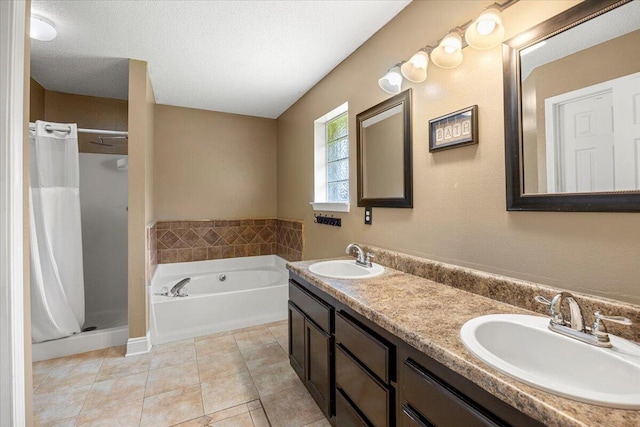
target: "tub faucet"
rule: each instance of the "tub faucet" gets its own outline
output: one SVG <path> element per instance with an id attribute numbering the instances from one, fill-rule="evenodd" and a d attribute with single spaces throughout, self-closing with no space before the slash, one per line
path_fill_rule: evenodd
<path id="1" fill-rule="evenodd" d="M 183 292 L 183 288 L 189 283 L 191 279 L 190 278 L 186 278 L 181 280 L 173 286 L 169 292 L 169 294 L 173 297 L 183 297 L 188 296 L 184 290 Z"/>
<path id="2" fill-rule="evenodd" d="M 369 268 L 372 267 L 371 258 L 373 258 L 373 254 L 369 253 L 365 253 L 362 248 L 355 243 L 350 243 L 346 248 L 345 252 L 347 255 L 351 255 L 351 250 L 354 249 L 357 251 L 356 260 L 356 264 Z"/>

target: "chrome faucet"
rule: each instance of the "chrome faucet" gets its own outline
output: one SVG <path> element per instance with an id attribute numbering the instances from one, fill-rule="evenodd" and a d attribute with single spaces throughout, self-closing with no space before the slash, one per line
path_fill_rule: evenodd
<path id="1" fill-rule="evenodd" d="M 175 297 L 184 297 L 188 296 L 188 295 L 185 290 L 182 289 L 192 280 L 190 278 L 186 278 L 181 280 L 172 287 L 169 292 L 170 296 Z"/>
<path id="2" fill-rule="evenodd" d="M 353 248 L 357 251 L 356 260 L 356 264 L 369 268 L 373 267 L 372 266 L 371 259 L 375 256 L 370 253 L 365 253 L 362 248 L 355 243 L 350 243 L 346 248 L 345 253 L 350 256 Z"/>
<path id="3" fill-rule="evenodd" d="M 602 315 L 599 311 L 594 314 L 595 320 L 591 327 L 585 327 L 581 308 L 573 295 L 568 292 L 561 292 L 555 296 L 551 301 L 541 296 L 536 296 L 534 300 L 548 306 L 551 318 L 549 324 L 550 330 L 586 343 L 602 347 L 608 348 L 612 347 L 606 327 L 603 320 L 626 325 L 632 325 L 631 320 L 627 318 L 619 316 L 608 316 Z M 566 320 L 561 310 L 564 300 L 569 304 L 570 320 Z"/>

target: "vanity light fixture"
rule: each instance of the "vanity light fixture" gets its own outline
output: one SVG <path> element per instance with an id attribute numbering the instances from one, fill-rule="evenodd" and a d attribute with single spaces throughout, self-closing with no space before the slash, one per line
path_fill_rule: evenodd
<path id="1" fill-rule="evenodd" d="M 507 0 L 502 3 L 495 3 L 487 7 L 475 20 L 471 20 L 453 29 L 438 43 L 437 47 L 426 46 L 413 54 L 409 60 L 396 65 L 391 69 L 378 82 L 380 87 L 387 93 L 396 94 L 400 92 L 402 83 L 402 77 L 413 83 L 420 83 L 426 80 L 429 58 L 439 68 L 450 69 L 459 66 L 463 60 L 462 49 L 468 46 L 481 50 L 493 48 L 502 42 L 505 34 L 505 29 L 502 22 L 501 12 L 520 0 Z M 396 70 L 400 64 L 400 71 Z"/>
<path id="2" fill-rule="evenodd" d="M 404 63 L 398 63 L 391 68 L 378 82 L 381 89 L 388 93 L 393 95 L 398 94 L 401 92 L 402 81 L 401 66 Z"/>
<path id="3" fill-rule="evenodd" d="M 50 41 L 56 38 L 57 34 L 57 31 L 54 24 L 49 20 L 41 16 L 32 14 L 30 18 L 30 38 L 41 41 Z"/>
<path id="4" fill-rule="evenodd" d="M 401 73 L 407 80 L 415 83 L 419 83 L 425 81 L 427 76 L 427 71 L 429 60 L 429 54 L 433 49 L 432 47 L 428 46 L 421 49 L 414 54 L 409 60 L 402 64 L 401 69 Z"/>
<path id="5" fill-rule="evenodd" d="M 435 66 L 446 69 L 454 68 L 460 65 L 463 61 L 462 46 L 462 37 L 459 29 L 456 28 L 448 33 L 442 40 L 438 46 L 431 53 L 431 59 Z"/>
<path id="6" fill-rule="evenodd" d="M 475 21 L 473 21 L 466 30 L 465 35 L 465 41 L 472 47 L 476 49 L 483 50 L 489 49 L 499 45 L 504 40 L 505 30 L 502 22 L 501 13 L 502 7 L 496 4 L 486 8 Z"/>

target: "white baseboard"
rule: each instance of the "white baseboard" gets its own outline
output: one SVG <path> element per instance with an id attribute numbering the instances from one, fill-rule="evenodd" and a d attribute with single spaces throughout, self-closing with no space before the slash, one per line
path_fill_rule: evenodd
<path id="1" fill-rule="evenodd" d="M 143 337 L 129 338 L 127 342 L 127 346 L 126 353 L 125 357 L 143 354 L 150 352 L 152 346 L 151 343 L 150 331 L 147 331 L 146 336 Z"/>

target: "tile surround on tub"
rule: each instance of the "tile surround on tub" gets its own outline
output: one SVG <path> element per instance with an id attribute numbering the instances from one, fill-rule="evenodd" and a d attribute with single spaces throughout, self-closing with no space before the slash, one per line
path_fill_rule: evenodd
<path id="1" fill-rule="evenodd" d="M 152 272 L 155 264 L 160 264 L 229 258 L 276 254 L 290 261 L 298 261 L 302 259 L 303 241 L 303 221 L 272 219 L 241 219 L 237 220 L 175 221 L 159 221 L 147 230 L 147 269 Z"/>
<path id="2" fill-rule="evenodd" d="M 547 307 L 533 300 L 535 296 L 541 295 L 549 299 L 565 289 L 557 288 L 480 271 L 409 255 L 368 245 L 362 244 L 363 251 L 374 253 L 376 262 L 387 267 L 482 296 L 541 314 L 548 315 Z M 597 311 L 613 316 L 621 316 L 629 318 L 633 323 L 631 327 L 607 322 L 607 328 L 610 333 L 640 343 L 640 306 L 618 301 L 575 292 L 571 292 L 581 306 L 586 326 L 594 322 L 593 314 Z"/>

